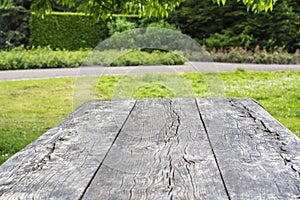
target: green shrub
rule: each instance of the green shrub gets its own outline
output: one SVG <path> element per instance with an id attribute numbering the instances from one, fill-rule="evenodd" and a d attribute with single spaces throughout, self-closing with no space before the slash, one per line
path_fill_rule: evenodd
<path id="1" fill-rule="evenodd" d="M 85 16 L 84 14 L 76 13 L 62 13 L 54 12 L 54 13 L 47 15 L 42 19 L 34 15 L 32 15 L 30 22 L 30 46 L 49 46 L 53 49 L 58 49 L 77 50 L 83 48 L 93 48 L 101 41 L 105 39 L 108 35 L 108 30 L 106 24 L 101 22 L 95 22 L 91 16 Z"/>
<path id="2" fill-rule="evenodd" d="M 27 50 L 22 47 L 12 49 L 11 51 L 0 51 L 0 70 L 28 69 L 43 68 L 57 68 L 72 67 L 96 65 L 109 66 L 125 66 L 148 65 L 157 65 L 161 64 L 166 65 L 180 65 L 185 63 L 188 59 L 182 57 L 183 53 L 179 51 L 171 52 L 145 49 L 132 51 L 124 50 L 109 50 L 101 51 L 95 50 L 91 52 L 87 50 L 70 51 L 66 50 L 52 50 L 49 48 L 40 48 L 42 47 Z M 210 57 L 204 58 L 200 58 L 200 61 L 230 62 L 239 63 L 253 63 L 276 64 L 300 64 L 300 52 L 298 51 L 293 55 L 279 49 L 273 52 L 269 52 L 257 48 L 255 52 L 247 51 L 239 47 L 237 47 L 229 50 L 214 50 L 210 52 Z M 197 57 L 205 55 L 203 54 L 197 54 L 193 52 L 191 54 L 186 56 Z M 193 57 L 192 61 L 197 61 Z"/>
<path id="3" fill-rule="evenodd" d="M 100 51 L 94 50 L 88 57 L 82 65 L 88 65 L 88 66 L 92 65 L 115 66 L 127 66 L 150 65 L 156 65 L 160 64 L 169 65 L 180 65 L 185 63 L 186 59 L 178 54 L 180 52 L 165 52 L 154 50 L 150 52 L 139 50 L 130 51 L 126 50 L 110 50 Z"/>
<path id="4" fill-rule="evenodd" d="M 146 48 L 153 49 L 169 51 L 183 50 L 188 49 L 192 51 L 201 51 L 201 46 L 197 42 L 188 36 L 183 34 L 179 31 L 176 31 L 164 28 L 146 27 L 148 28 L 140 28 L 127 31 L 120 34 L 114 34 L 109 38 L 99 44 L 96 49 L 101 51 L 106 50 L 113 50 L 111 49 L 120 50 L 127 49 L 131 50 L 144 49 Z"/>
<path id="5" fill-rule="evenodd" d="M 163 64 L 170 65 L 184 64 L 185 59 L 175 52 L 166 52 L 154 51 L 150 53 L 137 50 L 131 52 L 114 50 L 100 51 L 95 51 L 91 52 L 88 50 L 68 51 L 66 50 L 52 50 L 48 47 L 49 48 L 40 48 L 42 47 L 27 50 L 22 47 L 12 49 L 11 51 L 0 51 L 0 70 L 30 69 L 41 68 L 60 68 L 84 66 L 96 65 L 111 66 L 124 66 L 147 65 Z"/>
<path id="6" fill-rule="evenodd" d="M 119 50 L 128 49 L 132 50 L 143 49 L 152 49 L 151 52 L 154 50 L 166 51 L 170 51 L 188 49 L 199 50 L 200 48 L 199 44 L 187 35 L 182 34 L 180 30 L 174 25 L 167 22 L 163 20 L 155 20 L 147 18 L 143 18 L 138 20 L 136 17 L 121 17 L 115 16 L 112 21 L 108 22 L 108 26 L 110 38 L 99 44 L 96 49 L 101 51 L 106 50 L 118 49 Z M 120 34 L 119 33 L 123 32 L 126 31 L 126 33 Z"/>
<path id="7" fill-rule="evenodd" d="M 164 20 L 158 20 L 160 21 L 149 23 L 150 24 L 145 24 L 145 27 L 149 27 L 162 28 L 170 29 L 176 31 L 180 31 L 179 27 L 178 29 L 174 24 L 171 24 L 167 22 Z"/>
<path id="8" fill-rule="evenodd" d="M 19 6 L 25 8 L 26 10 L 30 10 L 30 5 L 31 7 L 32 0 L 11 0 L 14 6 Z"/>
<path id="9" fill-rule="evenodd" d="M 30 15 L 29 11 L 28 11 L 21 7 L 13 7 L 9 8 L 0 8 L 0 49 L 8 49 L 21 45 L 21 44 L 26 45 L 28 44 L 29 32 L 29 23 Z"/>
<path id="10" fill-rule="evenodd" d="M 222 49 L 224 48 L 229 49 L 238 46 L 242 47 L 248 50 L 253 39 L 252 37 L 244 33 L 244 32 L 238 35 L 237 35 L 233 32 L 229 30 L 224 30 L 220 33 L 217 33 L 211 34 L 211 36 L 205 40 L 206 44 L 208 47 L 212 47 L 218 49 Z"/>
<path id="11" fill-rule="evenodd" d="M 108 22 L 107 26 L 108 26 L 110 36 L 120 33 L 124 31 L 131 30 L 137 28 L 143 28 L 150 27 L 159 28 L 170 29 L 176 31 L 180 31 L 179 27 L 178 29 L 174 24 L 171 24 L 162 19 L 152 18 L 142 17 L 144 18 L 138 18 L 134 16 L 124 16 L 120 17 L 119 15 L 115 16 L 114 16 L 112 20 Z"/>
<path id="12" fill-rule="evenodd" d="M 184 64 L 187 60 L 178 54 L 174 52 L 164 52 L 158 51 L 156 50 L 151 53 L 150 53 L 143 51 L 137 50 L 128 53 L 122 56 L 121 56 L 117 59 L 110 65 L 115 66 L 127 66 L 148 65 L 157 65 L 161 64 L 166 65 L 180 65 Z"/>
<path id="13" fill-rule="evenodd" d="M 217 52 L 214 48 L 210 53 L 212 59 L 216 62 L 222 62 L 243 63 L 266 64 L 299 64 L 300 62 L 300 51 L 297 51 L 293 54 L 291 54 L 286 51 L 284 51 L 280 48 L 276 50 L 268 52 L 265 50 L 260 49 L 258 45 L 255 50 L 256 51 L 247 51 L 244 49 L 240 47 L 231 48 L 230 50 L 226 50 L 222 49 L 217 50 Z"/>
<path id="14" fill-rule="evenodd" d="M 111 36 L 115 34 L 121 33 L 121 32 L 129 30 L 134 29 L 138 26 L 137 25 L 135 22 L 131 22 L 129 21 L 124 17 L 117 17 L 107 23 L 107 26 L 109 31 L 109 35 Z"/>
<path id="15" fill-rule="evenodd" d="M 59 51 L 54 51 L 49 48 L 39 48 L 28 50 L 21 47 L 17 47 L 10 51 L 0 51 L 0 70 L 6 70 L 25 69 L 48 68 L 55 68 L 74 67 L 78 67 L 88 55 L 88 51 L 65 51 L 67 50 Z"/>

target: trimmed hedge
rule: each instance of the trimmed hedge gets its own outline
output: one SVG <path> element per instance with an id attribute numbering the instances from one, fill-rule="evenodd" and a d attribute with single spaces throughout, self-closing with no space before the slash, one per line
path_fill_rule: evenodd
<path id="1" fill-rule="evenodd" d="M 175 52 L 166 52 L 154 51 L 151 53 L 140 51 L 138 50 L 130 52 L 122 52 L 115 50 L 101 51 L 77 50 L 79 51 L 58 50 L 54 51 L 49 48 L 41 48 L 41 47 L 28 50 L 21 47 L 17 47 L 10 51 L 0 51 L 0 70 L 32 69 L 39 68 L 62 68 L 84 66 L 88 65 L 119 66 L 149 65 L 160 64 L 170 65 L 183 64 L 186 60 Z"/>
<path id="2" fill-rule="evenodd" d="M 248 51 L 244 49 L 241 47 L 236 47 L 229 50 L 227 50 L 221 49 L 217 51 L 214 49 L 210 52 L 211 58 L 216 62 L 241 63 L 265 64 L 299 64 L 300 62 L 300 51 L 296 51 L 295 53 L 291 54 L 286 51 L 284 51 L 280 48 L 276 50 L 268 52 L 266 50 L 262 50 L 258 45 L 254 51 Z"/>
<path id="3" fill-rule="evenodd" d="M 149 52 L 142 50 L 135 50 L 131 51 L 123 50 L 108 50 L 102 51 L 94 50 L 85 60 L 82 65 L 92 66 L 91 65 L 114 66 L 127 66 L 150 65 L 180 65 L 184 64 L 187 60 L 179 54 L 180 53 L 175 51 L 173 52 L 165 52 L 157 50 L 152 50 L 154 51 Z"/>
<path id="4" fill-rule="evenodd" d="M 32 15 L 30 22 L 30 46 L 49 46 L 53 49 L 59 49 L 76 50 L 84 48 L 93 48 L 101 41 L 108 37 L 108 29 L 105 23 L 97 22 L 90 16 L 86 16 L 80 13 L 62 13 L 54 12 L 51 14 L 47 15 L 42 19 L 34 15 Z"/>
<path id="5" fill-rule="evenodd" d="M 110 64 L 113 66 L 128 66 L 149 65 L 161 65 L 159 64 L 166 65 L 182 65 L 187 61 L 186 59 L 175 52 L 164 52 L 156 50 L 152 51 L 151 53 L 144 51 L 137 50 L 135 51 L 129 52 L 129 53 L 119 57 Z"/>
<path id="6" fill-rule="evenodd" d="M 29 26 L 30 12 L 21 7 L 13 7 L 9 8 L 0 8 L 0 49 L 9 49 L 18 46 L 22 45 L 26 45 L 28 44 L 29 32 Z"/>
<path id="7" fill-rule="evenodd" d="M 65 51 L 67 50 L 59 51 L 54 51 L 49 48 L 39 48 L 28 50 L 21 47 L 17 47 L 10 51 L 0 51 L 0 70 L 6 70 L 27 69 L 50 68 L 78 67 L 84 60 L 88 55 L 89 51 L 82 51 L 84 50 L 76 51 Z"/>
<path id="8" fill-rule="evenodd" d="M 165 52 L 154 50 L 150 52 L 143 50 L 128 51 L 124 50 L 120 51 L 114 50 L 99 51 L 81 50 L 76 51 L 58 50 L 54 51 L 49 48 L 36 48 L 28 50 L 21 47 L 12 49 L 11 51 L 0 51 L 0 70 L 26 69 L 43 68 L 54 68 L 75 67 L 88 65 L 119 66 L 151 65 L 159 64 L 170 65 L 181 65 L 188 60 L 179 55 L 183 54 L 177 51 L 171 52 Z M 257 48 L 255 52 L 247 51 L 238 47 L 228 51 L 214 51 L 210 52 L 211 61 L 220 62 L 245 63 L 276 64 L 300 64 L 300 52 L 298 51 L 294 54 L 290 54 L 285 51 L 278 50 L 274 52 L 267 52 L 258 48 Z"/>

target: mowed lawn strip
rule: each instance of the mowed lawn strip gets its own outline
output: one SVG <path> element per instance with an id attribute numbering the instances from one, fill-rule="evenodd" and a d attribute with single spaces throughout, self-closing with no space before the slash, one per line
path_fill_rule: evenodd
<path id="1" fill-rule="evenodd" d="M 1 163 L 34 140 L 49 129 L 57 124 L 72 111 L 72 95 L 74 78 L 65 78 L 61 79 L 49 79 L 41 80 L 19 81 L 12 81 L 0 82 L 0 163 Z"/>
<path id="2" fill-rule="evenodd" d="M 72 111 L 72 104 L 73 92 L 80 83 L 80 79 L 72 78 L 56 78 L 50 79 L 23 81 L 10 81 L 0 82 L 0 164 L 2 163 L 15 153 L 27 145 L 49 129 L 57 124 Z M 296 71 L 268 72 L 248 72 L 244 70 L 238 70 L 234 72 L 221 73 L 218 75 L 223 84 L 226 97 L 252 98 L 258 101 L 267 111 L 299 137 L 300 137 L 300 72 Z M 145 76 L 144 85 L 143 84 L 130 94 L 135 98 L 149 98 L 166 97 L 170 98 L 179 97 L 168 87 L 168 83 L 164 84 L 164 81 L 181 80 L 191 86 L 192 93 L 197 97 L 211 97 L 206 82 L 207 74 L 199 73 L 185 73 L 180 75 L 160 75 L 156 78 L 151 75 Z M 128 87 L 137 83 L 141 84 L 143 80 L 139 77 L 117 76 L 104 76 L 99 78 L 97 88 L 98 93 L 97 98 L 104 99 L 118 98 L 118 93 L 117 89 L 129 83 Z M 161 81 L 155 84 L 155 80 Z M 178 87 L 182 87 L 179 82 Z"/>

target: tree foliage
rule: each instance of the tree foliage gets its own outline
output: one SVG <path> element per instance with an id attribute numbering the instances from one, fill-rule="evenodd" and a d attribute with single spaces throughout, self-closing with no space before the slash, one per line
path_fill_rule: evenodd
<path id="1" fill-rule="evenodd" d="M 31 2 L 31 10 L 39 15 L 43 16 L 47 13 L 52 11 L 54 4 L 63 6 L 72 7 L 76 6 L 79 2 L 80 9 L 84 10 L 86 14 L 93 15 L 97 19 L 106 19 L 113 14 L 118 13 L 135 14 L 139 16 L 144 16 L 167 17 L 169 13 L 175 10 L 175 8 L 179 6 L 180 2 L 184 2 L 186 0 L 83 0 L 79 1 L 69 0 L 26 0 L 27 2 Z M 276 0 L 242 0 L 243 3 L 248 9 L 256 12 L 272 10 Z M 225 5 L 226 0 L 211 0 L 219 5 Z M 5 6 L 12 0 L 0 0 L 0 6 Z M 203 1 L 195 1 L 195 3 L 199 3 Z M 238 2 L 241 0 L 237 0 Z"/>
<path id="2" fill-rule="evenodd" d="M 114 14 L 135 14 L 139 16 L 148 16 L 165 17 L 169 15 L 169 12 L 174 11 L 175 8 L 179 6 L 179 0 L 150 0 L 152 1 L 144 0 L 130 0 L 132 1 L 126 0 L 81 0 L 78 8 L 83 11 L 89 15 L 93 15 L 97 19 L 102 19 L 104 20 L 110 17 Z M 31 6 L 31 10 L 36 13 L 42 15 L 52 11 L 52 7 L 51 0 L 33 0 Z M 66 0 L 55 0 L 55 4 L 59 5 L 71 7 L 75 6 L 76 1 Z"/>
<path id="3" fill-rule="evenodd" d="M 249 10 L 251 9 L 252 11 L 259 12 L 264 11 L 273 10 L 273 6 L 276 2 L 278 0 L 242 0 L 242 2 L 247 8 Z M 219 5 L 221 4 L 225 5 L 226 1 L 227 0 L 213 0 L 213 2 L 217 3 Z M 236 0 L 239 2 L 240 2 L 240 0 Z"/>
<path id="4" fill-rule="evenodd" d="M 13 7 L 9 8 L 0 8 L 0 49 L 9 49 L 15 47 L 15 46 L 24 45 L 28 44 L 29 30 L 29 21 L 30 15 L 29 11 L 25 9 L 22 7 Z"/>
<path id="5" fill-rule="evenodd" d="M 6 7 L 6 8 L 11 6 L 12 5 L 12 1 L 10 0 L 0 0 L 0 9 L 2 7 Z"/>
<path id="6" fill-rule="evenodd" d="M 209 0 L 198 1 L 190 0 L 186 0 L 171 16 L 168 20 L 173 23 L 174 23 L 185 33 L 196 39 L 200 42 L 207 45 L 208 48 L 222 48 L 229 49 L 238 46 L 248 49 L 254 50 L 257 45 L 267 50 L 273 50 L 278 48 L 282 48 L 286 49 L 290 52 L 294 52 L 298 49 L 300 49 L 300 28 L 300 17 L 299 13 L 300 5 L 300 1 L 294 0 L 278 0 L 272 12 L 263 12 L 255 14 L 247 11 L 242 3 L 236 3 L 235 0 L 228 1 L 226 5 L 221 7 L 216 6 Z"/>
<path id="7" fill-rule="evenodd" d="M 17 7 L 22 7 L 28 10 L 29 10 L 32 2 L 32 0 L 11 0 L 13 1 L 13 5 Z"/>

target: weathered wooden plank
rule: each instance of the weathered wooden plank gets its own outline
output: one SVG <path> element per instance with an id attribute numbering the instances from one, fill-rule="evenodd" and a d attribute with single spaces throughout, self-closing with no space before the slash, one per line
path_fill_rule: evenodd
<path id="1" fill-rule="evenodd" d="M 136 101 L 91 101 L 86 103 L 76 110 L 65 120 L 61 124 L 50 130 L 38 139 L 11 158 L 0 167 L 0 198 L 5 200 L 10 199 L 79 199 L 83 193 L 106 154 L 108 150 L 117 136 L 122 125 L 125 121 L 134 105 Z"/>
<path id="2" fill-rule="evenodd" d="M 198 99 L 197 101 L 203 119 L 222 175 L 231 199 L 300 199 L 300 142 L 298 138 L 273 118 L 258 104 L 252 100 L 248 99 Z"/>
<path id="3" fill-rule="evenodd" d="M 59 125 L 49 131 L 5 163 L 0 168 L 0 199 L 76 199 L 80 198 L 87 199 L 140 199 L 245 199 L 300 199 L 300 144 L 299 139 L 269 115 L 265 110 L 252 100 L 242 99 L 197 99 L 197 105 L 194 99 L 150 99 L 138 101 L 135 107 L 135 101 L 90 102 L 83 105 Z"/>
<path id="4" fill-rule="evenodd" d="M 130 115 L 119 136 L 113 145 L 95 177 L 82 199 L 97 199 L 99 196 L 102 199 L 228 199 L 225 189 L 206 135 L 197 108 L 195 99 L 151 99 L 138 101 L 134 109 Z"/>

